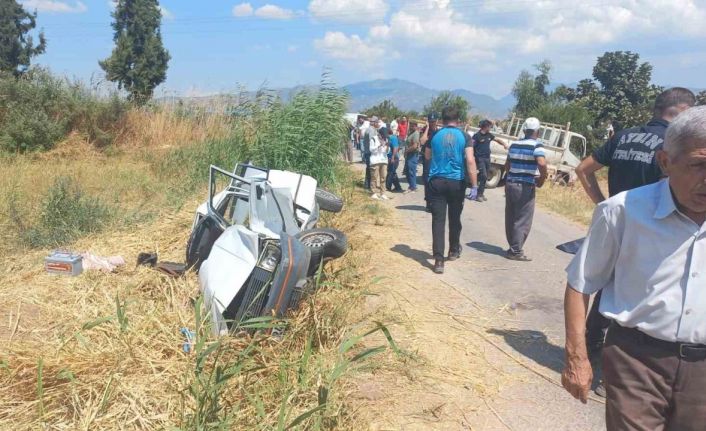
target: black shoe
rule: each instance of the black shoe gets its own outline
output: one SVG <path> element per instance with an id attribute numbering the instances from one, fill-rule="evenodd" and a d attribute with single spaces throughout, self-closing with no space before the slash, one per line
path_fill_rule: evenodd
<path id="1" fill-rule="evenodd" d="M 431 213 L 432 211 L 431 207 L 427 206 L 425 211 L 428 213 Z"/>
<path id="2" fill-rule="evenodd" d="M 444 272 L 444 260 L 442 259 L 436 259 L 435 262 L 433 270 L 435 274 L 443 274 Z"/>
<path id="3" fill-rule="evenodd" d="M 481 201 L 486 202 L 488 199 L 484 196 L 480 196 L 480 199 L 478 200 L 483 200 Z"/>
<path id="4" fill-rule="evenodd" d="M 461 256 L 461 251 L 459 250 L 457 251 L 453 251 L 449 252 L 447 259 L 449 261 L 454 261 L 460 258 Z"/>
<path id="5" fill-rule="evenodd" d="M 532 259 L 522 253 L 517 254 L 512 252 L 508 251 L 506 255 L 506 258 L 510 260 L 520 261 L 524 262 L 528 262 L 532 261 Z"/>

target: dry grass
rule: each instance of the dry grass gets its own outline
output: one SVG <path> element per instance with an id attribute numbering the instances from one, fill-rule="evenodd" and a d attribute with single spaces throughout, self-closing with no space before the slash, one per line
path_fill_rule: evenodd
<path id="1" fill-rule="evenodd" d="M 586 226 L 590 224 L 595 206 L 579 183 L 572 186 L 562 186 L 549 183 L 544 187 L 537 190 L 537 202 L 545 208 L 555 213 L 568 218 L 573 221 Z M 607 195 L 607 183 L 604 179 L 600 179 L 599 182 Z"/>
<path id="2" fill-rule="evenodd" d="M 127 113 L 124 126 L 116 140 L 116 145 L 125 148 L 140 148 L 153 150 L 166 149 L 206 141 L 212 139 L 220 139 L 228 136 L 231 130 L 231 120 L 221 115 L 209 115 L 204 113 L 189 115 L 181 114 L 176 111 L 165 108 L 155 111 L 133 109 Z"/>
<path id="3" fill-rule="evenodd" d="M 352 388 L 343 377 L 362 360 L 385 349 L 383 345 L 364 351 L 355 337 L 377 326 L 353 313 L 369 280 L 360 275 L 367 261 L 363 220 L 378 218 L 360 209 L 367 203 L 352 193 L 350 180 L 341 188 L 347 199 L 347 211 L 322 221 L 348 233 L 352 250 L 342 259 L 332 263 L 319 283 L 319 289 L 288 321 L 288 328 L 281 340 L 264 337 L 210 339 L 206 328 L 198 331 L 205 343 L 196 353 L 183 353 L 181 327 L 196 329 L 202 322 L 197 317 L 199 286 L 194 273 L 176 280 L 142 267 L 136 268 L 133 263 L 139 251 L 157 251 L 161 260 L 182 261 L 195 206 L 207 195 L 202 184 L 194 195 L 181 197 L 183 205 L 174 204 L 173 196 L 179 195 L 179 174 L 165 180 L 152 150 L 164 149 L 166 153 L 199 140 L 226 136 L 231 125 L 226 121 L 181 117 L 171 113 L 131 113 L 118 146 L 99 152 L 80 136 L 74 135 L 49 153 L 2 159 L 3 174 L 0 178 L 0 351 L 0 429 L 32 430 L 37 429 L 77 430 L 110 429 L 238 429 L 281 430 L 308 411 L 311 415 L 298 425 L 307 429 L 360 429 L 353 414 L 346 408 L 346 399 Z M 27 249 L 17 232 L 17 220 L 30 224 L 37 220 L 46 191 L 60 177 L 70 177 L 88 195 L 107 204 L 120 215 L 102 231 L 90 234 L 70 244 L 72 250 L 123 256 L 129 264 L 114 274 L 87 272 L 76 278 L 47 275 L 43 270 L 43 258 L 51 248 Z M 216 382 L 225 372 L 229 378 Z M 128 217 L 146 213 L 149 217 Z"/>
<path id="4" fill-rule="evenodd" d="M 1 264 L 7 271 L 0 275 L 0 321 L 1 357 L 0 381 L 4 389 L 0 395 L 0 428 L 27 429 L 162 429 L 170 427 L 188 428 L 189 416 L 198 406 L 187 390 L 195 381 L 194 356 L 182 352 L 181 327 L 195 328 L 194 301 L 198 294 L 198 282 L 194 273 L 176 280 L 150 270 L 133 266 L 132 261 L 139 251 L 157 250 L 161 259 L 181 261 L 190 226 L 191 210 L 184 210 L 128 232 L 113 231 L 81 239 L 72 248 L 104 255 L 120 254 L 128 259 L 128 266 L 113 274 L 88 273 L 76 278 L 50 276 L 42 271 L 43 250 L 3 259 Z M 327 428 L 354 429 L 353 420 L 344 407 L 346 384 L 329 381 L 333 370 L 344 361 L 337 348 L 351 335 L 348 316 L 366 282 L 359 275 L 359 266 L 365 262 L 359 213 L 349 211 L 328 221 L 349 232 L 352 252 L 332 267 L 322 289 L 293 316 L 290 330 L 280 342 L 269 339 L 225 339 L 224 360 L 249 347 L 254 349 L 246 364 L 256 371 L 241 374 L 224 389 L 221 401 L 231 416 L 234 429 L 277 429 L 279 409 L 285 395 L 289 398 L 285 403 L 289 422 L 298 415 L 318 405 L 319 389 L 326 386 L 331 394 L 326 408 Z M 308 362 L 299 370 L 307 342 L 314 344 Z M 127 320 L 124 327 L 118 318 L 116 300 L 123 306 Z M 263 418 L 256 411 L 259 405 L 263 408 Z"/>

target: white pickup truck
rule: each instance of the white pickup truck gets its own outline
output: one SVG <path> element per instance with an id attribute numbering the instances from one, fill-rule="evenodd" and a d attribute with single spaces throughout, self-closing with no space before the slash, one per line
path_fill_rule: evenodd
<path id="1" fill-rule="evenodd" d="M 586 154 L 586 137 L 570 131 L 571 122 L 564 125 L 542 122 L 538 139 L 544 144 L 549 173 L 549 180 L 564 185 L 571 184 L 576 180 L 575 169 Z M 486 185 L 489 188 L 497 187 L 502 178 L 508 151 L 499 143 L 491 142 L 491 170 Z M 522 125 L 526 119 L 517 117 L 513 114 L 511 119 L 504 131 L 491 131 L 497 138 L 509 144 L 522 138 Z M 472 135 L 479 131 L 478 127 L 467 126 L 465 130 Z"/>

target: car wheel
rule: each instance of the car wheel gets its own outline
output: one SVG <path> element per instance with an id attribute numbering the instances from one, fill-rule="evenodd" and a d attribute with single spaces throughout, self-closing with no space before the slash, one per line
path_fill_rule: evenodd
<path id="1" fill-rule="evenodd" d="M 344 204 L 342 199 L 338 196 L 326 190 L 317 187 L 315 194 L 317 204 L 318 203 L 321 210 L 337 213 L 341 211 Z"/>
<path id="2" fill-rule="evenodd" d="M 490 189 L 495 188 L 499 185 L 502 177 L 502 170 L 495 166 L 491 166 L 488 177 L 486 181 L 486 188 Z"/>
<path id="3" fill-rule="evenodd" d="M 338 230 L 329 228 L 315 228 L 317 229 L 305 230 L 294 236 L 311 251 L 311 256 L 309 274 L 316 273 L 323 258 L 324 261 L 339 258 L 345 254 L 348 246 L 346 234 Z"/>

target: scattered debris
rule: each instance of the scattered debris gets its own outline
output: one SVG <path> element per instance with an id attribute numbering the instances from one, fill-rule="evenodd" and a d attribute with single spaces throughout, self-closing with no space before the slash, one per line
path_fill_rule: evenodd
<path id="1" fill-rule="evenodd" d="M 53 250 L 49 256 L 45 257 L 45 261 L 44 266 L 46 271 L 51 274 L 60 274 L 74 276 L 80 275 L 83 271 L 83 259 L 81 255 L 65 250 Z"/>
<path id="2" fill-rule="evenodd" d="M 192 331 L 185 327 L 182 327 L 180 330 L 181 334 L 185 337 L 185 341 L 183 342 L 182 349 L 184 353 L 190 353 L 193 347 L 196 335 L 194 331 Z"/>
<path id="3" fill-rule="evenodd" d="M 180 277 L 184 275 L 187 269 L 187 265 L 182 263 L 172 262 L 164 261 L 166 262 L 158 262 L 158 255 L 154 252 L 142 252 L 138 255 L 137 262 L 137 266 L 147 266 L 173 277 Z"/>
<path id="4" fill-rule="evenodd" d="M 126 262 L 122 256 L 114 256 L 104 257 L 95 255 L 88 252 L 86 252 L 81 255 L 83 259 L 83 269 L 88 270 L 100 270 L 106 272 L 114 272 L 119 266 L 124 266 Z"/>

